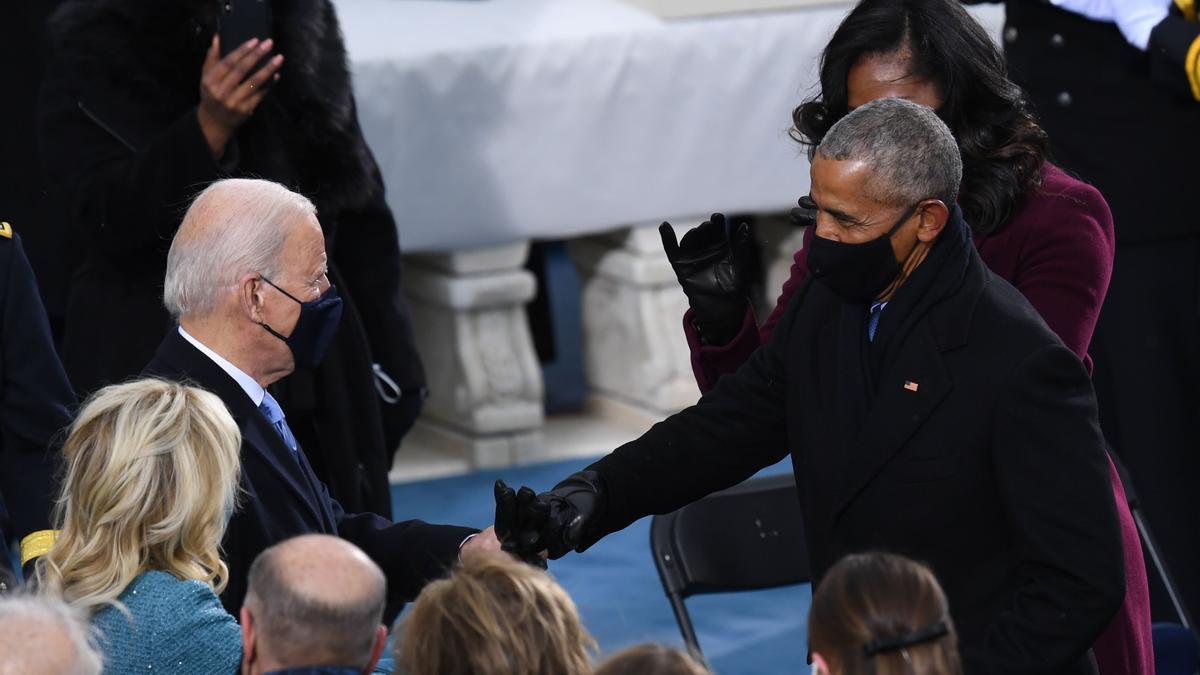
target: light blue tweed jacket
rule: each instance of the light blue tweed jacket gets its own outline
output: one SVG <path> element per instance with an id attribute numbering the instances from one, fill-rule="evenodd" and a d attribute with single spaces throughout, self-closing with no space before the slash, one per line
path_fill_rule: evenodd
<path id="1" fill-rule="evenodd" d="M 200 581 L 179 579 L 167 572 L 147 571 L 136 577 L 119 598 L 132 616 L 132 621 L 116 607 L 108 607 L 96 613 L 93 620 L 104 655 L 104 673 L 113 675 L 167 673 L 186 675 L 217 675 L 238 673 L 242 654 L 240 629 L 234 617 L 228 614 L 210 587 Z"/>

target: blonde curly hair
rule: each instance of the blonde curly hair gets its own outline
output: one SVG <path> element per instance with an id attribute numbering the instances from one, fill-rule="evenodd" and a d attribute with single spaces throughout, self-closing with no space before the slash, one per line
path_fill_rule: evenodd
<path id="1" fill-rule="evenodd" d="M 37 562 L 37 573 L 42 590 L 56 595 L 90 615 L 107 606 L 120 606 L 116 599 L 140 573 L 150 570 L 166 571 L 179 578 L 206 581 L 218 594 L 225 586 L 228 573 L 218 549 L 238 492 L 241 434 L 219 397 L 200 389 L 158 379 L 143 379 L 104 388 L 89 399 L 73 424 L 63 449 L 65 470 L 54 518 L 60 532 L 50 551 Z"/>

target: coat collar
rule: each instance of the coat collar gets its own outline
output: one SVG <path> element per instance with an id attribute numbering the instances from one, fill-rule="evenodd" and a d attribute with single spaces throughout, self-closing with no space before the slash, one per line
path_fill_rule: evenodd
<path id="1" fill-rule="evenodd" d="M 841 484 L 835 488 L 834 516 L 844 510 L 931 416 L 954 388 L 942 354 L 966 345 L 975 310 L 989 274 L 974 249 L 967 246 L 966 274 L 959 289 L 938 302 L 915 324 L 885 363 L 872 387 L 865 385 L 865 394 L 858 406 L 844 405 L 835 409 L 839 425 L 855 439 L 839 450 Z M 828 346 L 862 343 L 863 321 L 859 310 L 857 320 L 846 319 L 844 308 L 843 318 L 822 342 Z M 823 381 L 838 381 L 860 371 L 851 368 L 842 378 L 823 377 Z M 849 368 L 844 354 L 838 353 L 839 368 Z"/>
<path id="2" fill-rule="evenodd" d="M 217 395 L 223 402 L 238 425 L 243 437 L 243 452 L 249 449 L 258 455 L 282 480 L 317 521 L 326 524 L 330 517 L 320 505 L 314 502 L 319 492 L 305 473 L 312 473 L 300 449 L 296 453 L 290 449 L 237 382 L 175 330 L 171 330 L 160 345 L 155 357 L 143 374 L 160 377 L 200 387 Z"/>

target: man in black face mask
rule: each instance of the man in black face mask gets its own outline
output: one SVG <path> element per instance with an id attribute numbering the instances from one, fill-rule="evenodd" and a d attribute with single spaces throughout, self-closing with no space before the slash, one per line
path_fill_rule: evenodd
<path id="1" fill-rule="evenodd" d="M 228 584 L 221 597 L 227 609 L 236 616 L 244 597 L 249 566 L 261 551 L 287 538 L 308 533 L 334 534 L 356 544 L 387 574 L 390 617 L 428 581 L 439 577 L 461 557 L 504 555 L 491 529 L 478 534 L 472 529 L 410 521 L 393 523 L 373 513 L 347 514 L 315 475 L 281 408 L 267 388 L 299 367 L 315 367 L 327 352 L 338 326 L 342 301 L 328 279 L 324 237 L 311 202 L 277 184 L 263 180 L 233 179 L 215 182 L 195 199 L 177 232 L 168 255 L 163 301 L 180 324 L 162 343 L 144 374 L 196 384 L 219 395 L 238 423 L 242 436 L 242 496 L 223 540 L 223 558 L 229 567 Z"/>
<path id="2" fill-rule="evenodd" d="M 929 563 L 946 589 L 968 673 L 1085 673 L 1094 670 L 1086 653 L 1124 598 L 1123 557 L 1092 388 L 1084 366 L 1047 327 L 1017 290 L 985 268 L 972 246 L 956 202 L 962 168 L 955 139 L 931 110 L 900 99 L 881 99 L 858 108 L 832 127 L 816 151 L 811 172 L 817 234 L 808 254 L 813 277 L 797 292 L 771 340 L 697 403 L 542 494 L 497 483 L 497 531 L 505 548 L 525 557 L 544 550 L 552 558 L 582 550 L 645 515 L 672 511 L 715 490 L 729 487 L 790 454 L 799 489 L 814 584 L 839 557 L 858 551 L 892 551 Z"/>

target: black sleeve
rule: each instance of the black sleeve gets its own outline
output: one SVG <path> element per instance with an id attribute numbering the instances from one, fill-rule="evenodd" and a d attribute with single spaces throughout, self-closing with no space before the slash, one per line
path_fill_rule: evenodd
<path id="1" fill-rule="evenodd" d="M 173 119 L 159 119 L 149 111 L 153 105 L 137 103 L 110 90 L 81 88 L 57 63 L 48 75 L 39 105 L 39 128 L 45 168 L 55 190 L 67 201 L 73 220 L 90 243 L 112 255 L 139 258 L 156 250 L 164 255 L 192 197 L 231 167 L 214 159 L 201 130 L 194 107 L 186 109 Z M 237 155 L 233 144 L 226 157 Z"/>
<path id="2" fill-rule="evenodd" d="M 0 468 L 0 490 L 11 512 L 15 535 L 21 537 L 30 532 L 48 528 L 51 505 L 57 491 L 55 478 L 62 432 L 70 422 L 76 400 L 54 347 L 34 276 L 19 239 L 0 242 L 0 282 L 2 286 L 0 323 L 0 424 L 3 440 L 2 464 Z"/>
<path id="3" fill-rule="evenodd" d="M 444 576 L 451 566 L 457 562 L 459 546 L 469 536 L 479 531 L 472 528 L 431 524 L 418 520 L 392 522 L 372 513 L 346 514 L 339 503 L 331 498 L 326 490 L 337 523 L 338 535 L 359 547 L 381 567 L 388 579 L 387 589 L 389 606 L 414 600 L 426 583 Z"/>
<path id="4" fill-rule="evenodd" d="M 992 457 L 1011 527 L 1020 535 L 1020 588 L 986 630 L 981 648 L 987 655 L 975 661 L 996 664 L 997 673 L 1061 672 L 1085 653 L 1121 605 L 1125 596 L 1122 544 L 1092 386 L 1080 360 L 1064 347 L 1054 344 L 1032 354 L 1013 374 L 999 403 L 993 430 Z"/>
<path id="5" fill-rule="evenodd" d="M 1151 75 L 1157 83 L 1200 102 L 1200 21 L 1186 19 L 1177 7 L 1173 6 L 1170 14 L 1152 30 L 1148 48 L 1151 67 Z"/>
<path id="6" fill-rule="evenodd" d="M 660 422 L 640 438 L 621 447 L 587 468 L 598 473 L 603 483 L 605 506 L 586 534 L 581 551 L 605 535 L 618 530 L 647 515 L 669 513 L 708 494 L 738 484 L 761 469 L 783 459 L 788 454 L 784 350 L 795 352 L 803 349 L 791 344 L 790 329 L 798 302 L 796 298 L 768 343 L 756 350 L 736 372 L 722 377 L 714 388 L 695 405 Z"/>

